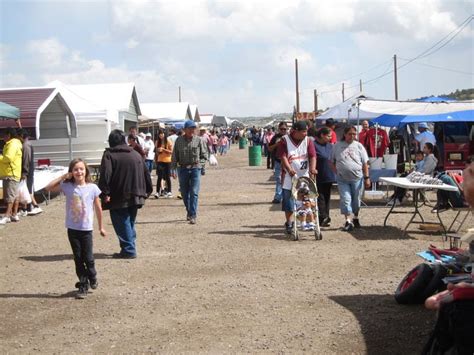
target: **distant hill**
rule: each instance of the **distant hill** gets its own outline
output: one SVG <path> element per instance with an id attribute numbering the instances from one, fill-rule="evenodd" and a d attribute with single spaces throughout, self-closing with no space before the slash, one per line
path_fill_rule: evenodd
<path id="1" fill-rule="evenodd" d="M 461 101 L 470 100 L 474 100 L 474 88 L 469 88 L 471 89 L 464 89 L 460 90 L 458 89 L 455 91 L 448 94 L 442 94 L 436 96 L 446 97 L 457 100 Z M 419 99 L 423 99 L 428 97 L 423 97 Z"/>
<path id="2" fill-rule="evenodd" d="M 248 126 L 252 126 L 263 127 L 270 123 L 274 122 L 287 121 L 291 121 L 292 117 L 292 113 L 279 113 L 268 116 L 258 116 L 236 117 L 230 117 L 231 119 L 235 119 L 243 123 Z"/>

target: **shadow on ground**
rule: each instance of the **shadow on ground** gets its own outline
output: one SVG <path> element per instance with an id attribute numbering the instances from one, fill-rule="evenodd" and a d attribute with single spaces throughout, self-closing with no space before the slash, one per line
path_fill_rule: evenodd
<path id="1" fill-rule="evenodd" d="M 251 236 L 259 238 L 266 238 L 287 241 L 289 240 L 286 235 L 284 231 L 283 225 L 260 225 L 256 226 L 243 226 L 243 228 L 250 228 L 247 230 L 241 231 L 229 230 L 225 230 L 209 232 L 209 234 L 221 235 L 228 236 Z"/>
<path id="2" fill-rule="evenodd" d="M 404 233 L 402 229 L 396 227 L 390 226 L 382 227 L 384 226 L 364 226 L 359 229 L 355 229 L 349 233 L 357 240 L 387 240 L 416 239 Z"/>
<path id="3" fill-rule="evenodd" d="M 15 298 L 25 299 L 38 298 L 54 299 L 69 298 L 75 298 L 76 294 L 77 294 L 77 290 L 75 291 L 71 291 L 64 294 L 46 294 L 42 293 L 34 294 L 0 294 L 0 299 Z"/>
<path id="4" fill-rule="evenodd" d="M 367 354 L 419 354 L 428 338 L 431 331 L 434 327 L 435 323 L 436 313 L 425 309 L 423 306 L 403 306 L 396 304 L 392 295 L 372 295 L 355 295 L 329 296 L 330 299 L 352 312 L 358 321 L 366 344 Z"/>
<path id="5" fill-rule="evenodd" d="M 71 254 L 56 254 L 58 255 L 54 255 L 32 256 L 22 256 L 18 258 L 29 261 L 38 262 L 51 262 L 69 260 L 73 260 L 73 255 Z M 108 259 L 112 258 L 112 254 L 96 253 L 94 255 L 94 259 Z"/>

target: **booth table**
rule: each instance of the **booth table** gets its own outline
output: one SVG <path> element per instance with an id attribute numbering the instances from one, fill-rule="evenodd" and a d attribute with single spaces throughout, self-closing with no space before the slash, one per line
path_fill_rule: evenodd
<path id="1" fill-rule="evenodd" d="M 409 225 L 415 223 L 425 223 L 424 219 L 420 212 L 419 208 L 418 199 L 418 190 L 435 189 L 439 190 L 452 191 L 458 191 L 458 188 L 455 186 L 444 184 L 440 185 L 436 185 L 410 182 L 406 177 L 381 177 L 380 181 L 393 186 L 402 188 L 413 191 L 414 205 L 414 211 L 394 211 L 395 205 L 397 204 L 393 203 L 384 221 L 384 226 L 385 228 L 388 219 L 391 214 L 402 214 L 400 213 L 413 214 L 404 229 L 405 234 Z M 437 212 L 437 217 L 443 229 L 443 233 L 446 239 L 447 237 L 447 230 L 438 213 Z M 417 215 L 420 217 L 421 221 L 413 221 Z"/>

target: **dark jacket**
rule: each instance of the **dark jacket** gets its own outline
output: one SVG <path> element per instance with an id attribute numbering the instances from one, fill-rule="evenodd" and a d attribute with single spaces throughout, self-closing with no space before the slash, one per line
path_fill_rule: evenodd
<path id="1" fill-rule="evenodd" d="M 100 169 L 99 187 L 103 194 L 103 209 L 115 209 L 124 208 L 137 205 L 142 206 L 146 198 L 152 193 L 153 189 L 151 178 L 142 158 L 134 149 L 125 144 L 111 148 L 107 148 L 104 153 L 102 159 Z M 110 203 L 105 203 L 105 196 L 110 196 Z"/>

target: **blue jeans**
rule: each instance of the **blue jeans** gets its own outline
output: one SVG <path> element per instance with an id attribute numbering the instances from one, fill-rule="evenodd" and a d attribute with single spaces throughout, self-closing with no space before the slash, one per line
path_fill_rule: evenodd
<path id="1" fill-rule="evenodd" d="M 342 214 L 347 215 L 352 213 L 357 217 L 359 212 L 360 206 L 361 192 L 363 185 L 363 179 L 358 180 L 354 181 L 343 181 L 338 179 L 337 181 L 340 198 L 340 209 Z"/>
<path id="2" fill-rule="evenodd" d="M 145 161 L 145 165 L 147 166 L 149 172 L 151 173 L 153 168 L 153 160 L 146 159 Z"/>
<path id="3" fill-rule="evenodd" d="M 274 168 L 274 175 L 276 184 L 275 189 L 274 200 L 282 201 L 282 193 L 281 174 L 281 162 L 275 161 Z"/>
<path id="4" fill-rule="evenodd" d="M 138 206 L 132 206 L 130 207 L 110 210 L 110 215 L 111 219 L 115 232 L 118 236 L 122 254 L 131 255 L 136 255 L 136 236 L 135 223 L 138 210 Z"/>
<path id="5" fill-rule="evenodd" d="M 189 169 L 180 167 L 178 170 L 178 175 L 181 195 L 187 211 L 187 216 L 192 218 L 196 218 L 197 214 L 198 202 L 198 197 L 200 186 L 201 168 L 193 168 Z"/>

